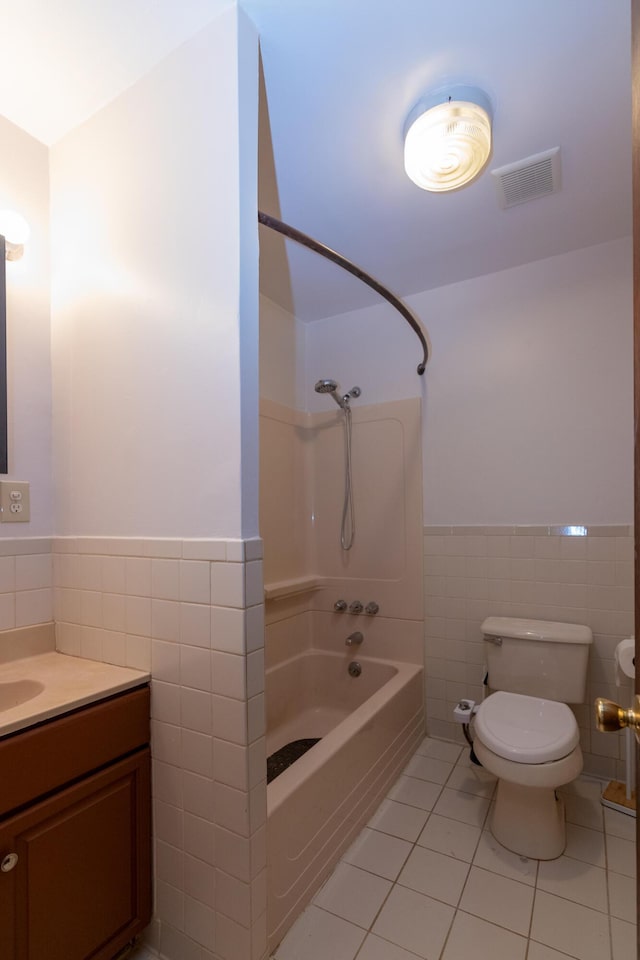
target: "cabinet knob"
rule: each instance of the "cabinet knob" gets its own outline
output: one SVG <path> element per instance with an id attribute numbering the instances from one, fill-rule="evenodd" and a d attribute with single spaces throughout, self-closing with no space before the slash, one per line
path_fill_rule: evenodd
<path id="1" fill-rule="evenodd" d="M 18 855 L 14 853 L 10 853 L 5 856 L 0 862 L 0 871 L 7 873 L 14 869 L 18 862 Z"/>

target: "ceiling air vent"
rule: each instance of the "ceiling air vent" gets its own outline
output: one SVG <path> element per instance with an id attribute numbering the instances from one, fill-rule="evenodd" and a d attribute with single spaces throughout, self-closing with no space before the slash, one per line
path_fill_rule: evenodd
<path id="1" fill-rule="evenodd" d="M 557 147 L 491 171 L 495 181 L 500 207 L 507 208 L 557 192 L 560 187 L 560 148 Z"/>

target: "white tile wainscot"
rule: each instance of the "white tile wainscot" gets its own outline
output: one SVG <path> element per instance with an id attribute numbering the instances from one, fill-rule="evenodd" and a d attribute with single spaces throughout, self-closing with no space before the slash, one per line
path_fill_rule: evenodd
<path id="1" fill-rule="evenodd" d="M 452 709 L 461 697 L 482 698 L 485 661 L 480 625 L 487 614 L 588 624 L 595 635 L 590 657 L 587 703 L 574 707 L 580 731 L 586 772 L 607 780 L 624 778 L 624 742 L 621 734 L 600 734 L 595 728 L 591 704 L 597 695 L 626 703 L 631 701 L 631 682 L 615 687 L 614 649 L 620 640 L 634 633 L 633 602 L 634 551 L 633 530 L 630 526 L 565 526 L 425 527 L 424 540 L 426 715 L 429 734 L 462 741 L 461 727 L 452 721 Z"/>
<path id="2" fill-rule="evenodd" d="M 155 915 L 146 937 L 147 946 L 172 960 L 195 956 L 200 960 L 261 960 L 266 950 L 266 763 L 264 733 L 264 608 L 262 594 L 262 542 L 258 540 L 177 540 L 102 538 L 58 538 L 53 540 L 54 608 L 58 651 L 151 672 L 155 887 Z"/>

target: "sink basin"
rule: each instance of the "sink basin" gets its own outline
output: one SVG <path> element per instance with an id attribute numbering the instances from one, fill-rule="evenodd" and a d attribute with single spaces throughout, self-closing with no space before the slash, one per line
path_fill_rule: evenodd
<path id="1" fill-rule="evenodd" d="M 8 710 L 32 699 L 39 695 L 44 689 L 44 684 L 37 681 L 29 680 L 19 680 L 21 681 L 4 682 L 0 682 L 0 711 Z"/>

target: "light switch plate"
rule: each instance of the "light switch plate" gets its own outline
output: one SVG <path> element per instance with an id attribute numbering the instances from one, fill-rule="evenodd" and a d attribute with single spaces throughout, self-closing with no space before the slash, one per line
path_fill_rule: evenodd
<path id="1" fill-rule="evenodd" d="M 28 522 L 30 518 L 30 502 L 29 481 L 0 481 L 0 522 Z"/>

